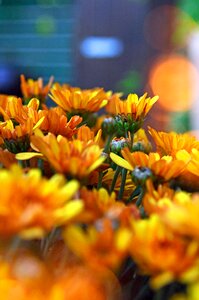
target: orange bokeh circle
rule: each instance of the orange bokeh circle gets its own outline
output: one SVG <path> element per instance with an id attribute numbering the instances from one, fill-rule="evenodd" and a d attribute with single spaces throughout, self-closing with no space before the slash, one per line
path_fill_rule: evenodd
<path id="1" fill-rule="evenodd" d="M 149 83 L 152 90 L 155 95 L 159 95 L 159 104 L 167 110 L 170 111 L 185 111 L 190 109 L 198 94 L 199 74 L 196 68 L 187 58 L 180 55 L 173 54 L 159 59 L 154 63 L 149 74 Z"/>

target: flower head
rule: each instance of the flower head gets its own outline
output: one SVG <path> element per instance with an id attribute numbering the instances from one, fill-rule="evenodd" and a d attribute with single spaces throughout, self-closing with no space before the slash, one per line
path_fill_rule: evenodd
<path id="1" fill-rule="evenodd" d="M 158 288 L 170 282 L 177 280 L 182 280 L 186 272 L 194 267 L 196 261 L 198 256 L 199 244 L 194 241 L 189 241 L 177 235 L 164 224 L 159 216 L 152 214 L 149 219 L 139 220 L 134 221 L 132 227 L 133 233 L 132 235 L 130 251 L 133 258 L 143 273 L 151 276 L 151 283 L 154 288 Z"/>
<path id="2" fill-rule="evenodd" d="M 53 77 L 50 78 L 48 84 L 45 86 L 43 86 L 43 80 L 42 78 L 38 78 L 37 80 L 30 79 L 26 80 L 24 75 L 22 73 L 21 78 L 21 89 L 23 96 L 26 100 L 28 100 L 33 97 L 37 97 L 40 101 L 44 102 L 46 98 L 51 87 L 53 81 Z"/>
<path id="3" fill-rule="evenodd" d="M 149 126 L 149 132 L 153 138 L 156 145 L 157 149 L 161 156 L 166 155 L 170 155 L 174 157 L 179 150 L 183 149 L 190 153 L 193 148 L 195 148 L 199 150 L 199 141 L 194 137 L 186 133 L 182 134 L 180 134 L 173 132 L 165 133 L 167 132 L 157 131 Z"/>
<path id="4" fill-rule="evenodd" d="M 116 121 L 118 128 L 118 129 L 122 136 L 125 132 L 131 131 L 130 132 L 134 133 L 140 128 L 141 128 L 143 122 L 146 116 L 154 104 L 158 99 L 158 95 L 152 98 L 148 97 L 147 99 L 147 94 L 145 93 L 144 95 L 139 98 L 136 94 L 129 94 L 127 98 L 128 99 L 122 100 L 116 95 L 112 96 L 112 97 L 107 106 L 107 111 L 113 115 Z"/>
<path id="5" fill-rule="evenodd" d="M 140 152 L 133 152 L 132 154 L 128 148 L 125 148 L 121 151 L 124 158 L 124 159 L 118 156 L 113 153 L 110 154 L 111 158 L 114 162 L 122 167 L 132 171 L 136 168 L 141 168 L 141 171 L 145 169 L 145 172 L 147 168 L 151 170 L 152 174 L 151 175 L 155 176 L 155 178 L 160 180 L 167 181 L 178 176 L 185 168 L 186 164 L 179 160 L 175 160 L 170 156 L 166 156 L 161 158 L 159 154 L 155 152 L 150 152 L 148 156 L 146 153 Z"/>
<path id="6" fill-rule="evenodd" d="M 14 122 L 10 119 L 4 122 L 0 122 L 0 133 L 1 139 L 4 144 L 4 145 L 10 152 L 15 153 L 24 152 L 28 150 L 30 146 L 30 137 L 37 128 L 40 127 L 44 119 L 44 117 L 43 117 L 34 125 L 33 121 L 30 117 L 27 121 L 22 124 L 17 125 L 15 126 Z"/>
<path id="7" fill-rule="evenodd" d="M 127 227 L 121 226 L 119 228 L 115 227 L 114 222 L 109 219 L 106 218 L 98 220 L 95 225 L 89 225 L 86 231 L 78 226 L 68 226 L 64 233 L 64 237 L 66 242 L 69 247 L 75 254 L 83 259 L 89 265 L 101 266 L 105 266 L 111 268 L 116 268 L 120 265 L 123 260 L 127 255 L 128 246 L 130 242 L 131 236 L 131 231 Z"/>
<path id="8" fill-rule="evenodd" d="M 80 179 L 85 178 L 93 171 L 102 164 L 105 158 L 102 154 L 102 150 L 96 143 L 92 143 L 75 139 L 70 141 L 62 136 L 56 136 L 50 133 L 48 135 L 44 136 L 40 133 L 41 134 L 32 136 L 31 141 L 33 147 L 42 153 L 56 171 L 67 175 L 70 177 L 78 178 Z"/>
<path id="9" fill-rule="evenodd" d="M 18 166 L 14 165 L 10 170 L 1 170 L 0 173 L 1 198 L 0 209 L 0 237 L 7 237 L 15 235 L 20 235 L 26 238 L 40 237 L 47 231 L 73 218 L 82 208 L 82 201 L 70 201 L 72 197 L 78 189 L 78 184 L 76 181 L 72 181 L 66 184 L 64 178 L 60 175 L 55 175 L 50 179 L 43 178 L 39 169 L 32 169 L 27 173 L 24 174 L 22 169 Z"/>
<path id="10" fill-rule="evenodd" d="M 40 128 L 44 133 L 46 133 L 50 132 L 57 136 L 57 135 L 61 135 L 69 139 L 73 137 L 77 132 L 78 128 L 77 130 L 78 124 L 79 126 L 82 121 L 82 119 L 79 115 L 73 116 L 69 121 L 66 115 L 64 114 L 59 114 L 57 110 L 53 109 L 48 109 L 50 110 L 43 110 L 39 111 L 38 116 L 39 114 L 39 118 L 44 117 L 44 120 Z"/>
<path id="11" fill-rule="evenodd" d="M 79 113 L 92 112 L 96 112 L 107 104 L 108 100 L 107 101 L 108 97 L 104 90 L 99 88 L 96 88 L 88 90 L 82 90 L 78 88 L 71 88 L 73 87 L 68 88 L 67 86 L 60 86 L 60 85 L 56 83 L 51 90 L 51 94 L 50 95 L 51 99 L 58 105 L 64 109 L 64 111 L 77 114 Z"/>

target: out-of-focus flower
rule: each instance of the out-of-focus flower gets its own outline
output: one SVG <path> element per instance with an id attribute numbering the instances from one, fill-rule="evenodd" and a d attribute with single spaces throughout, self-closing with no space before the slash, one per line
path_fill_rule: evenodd
<path id="1" fill-rule="evenodd" d="M 0 209 L 0 235 L 3 237 L 7 237 L 15 235 L 20 235 L 25 238 L 31 238 L 43 236 L 45 232 L 50 230 L 54 227 L 66 222 L 71 219 L 82 210 L 83 206 L 82 202 L 79 200 L 70 201 L 72 197 L 77 191 L 79 184 L 75 181 L 65 182 L 64 178 L 60 175 L 55 175 L 50 179 L 42 178 L 40 169 L 32 169 L 27 173 L 24 174 L 22 169 L 19 166 L 15 165 L 9 170 L 1 170 L 0 173 L 1 198 Z"/>
<path id="2" fill-rule="evenodd" d="M 149 219 L 137 220 L 133 222 L 132 226 L 133 234 L 132 234 L 130 251 L 133 258 L 138 265 L 143 274 L 150 275 L 151 277 L 151 283 L 153 288 L 159 288 L 166 284 L 176 280 L 180 280 L 184 281 L 184 275 L 189 271 L 195 267 L 195 263 L 198 258 L 199 244 L 195 241 L 190 241 L 182 238 L 181 236 L 177 235 L 164 224 L 159 216 L 152 214 Z"/>
<path id="3" fill-rule="evenodd" d="M 24 75 L 22 73 L 21 78 L 21 89 L 23 96 L 25 100 L 26 101 L 33 97 L 37 97 L 40 101 L 44 102 L 48 94 L 51 87 L 53 81 L 53 77 L 50 77 L 48 84 L 45 87 L 43 84 L 43 80 L 42 78 L 38 78 L 37 80 L 30 79 L 26 80 Z"/>
<path id="4" fill-rule="evenodd" d="M 64 233 L 64 238 L 66 242 L 69 247 L 75 254 L 81 258 L 89 265 L 100 266 L 104 266 L 110 268 L 117 268 L 127 256 L 127 252 L 128 248 L 131 238 L 131 231 L 128 227 L 122 226 L 118 227 L 113 220 L 106 218 L 97 220 L 96 225 L 91 225 L 85 230 L 79 226 L 67 226 L 67 227 Z"/>
<path id="5" fill-rule="evenodd" d="M 84 187 L 80 190 L 80 197 L 81 199 L 84 203 L 84 209 L 80 215 L 79 217 L 86 222 L 96 221 L 98 219 L 102 217 L 108 213 L 108 210 L 115 207 L 115 210 L 125 207 L 123 206 L 125 205 L 121 202 L 116 202 L 116 195 L 113 191 L 110 195 L 106 189 L 102 188 L 98 190 L 94 189 L 90 190 Z"/>
<path id="6" fill-rule="evenodd" d="M 54 284 L 51 288 L 51 297 L 47 300 L 72 300 L 76 299 L 81 300 L 91 300 L 89 299 L 98 300 L 117 300 L 121 299 L 121 289 L 118 281 L 114 273 L 106 268 L 97 268 L 91 267 L 81 264 L 75 265 L 65 270 L 65 273 L 56 280 Z"/>
<path id="7" fill-rule="evenodd" d="M 83 90 L 71 87 L 69 88 L 65 86 L 61 86 L 57 83 L 55 84 L 54 84 L 51 90 L 51 94 L 49 95 L 54 102 L 58 105 L 64 109 L 64 111 L 76 114 L 80 113 L 91 112 L 96 112 L 106 105 L 108 101 L 108 97 L 107 95 L 102 88 L 96 88 L 88 90 Z"/>
<path id="8" fill-rule="evenodd" d="M 119 282 L 113 272 L 112 272 L 106 268 L 101 267 L 95 268 L 87 266 L 81 263 L 74 263 L 65 267 L 60 274 L 56 274 L 55 270 L 51 270 L 47 264 L 34 255 L 23 250 L 17 250 L 14 256 L 7 261 L 1 259 L 0 264 L 0 291 L 2 299 L 7 300 L 11 300 L 15 298 L 18 300 L 72 300 L 76 299 L 83 300 L 88 300 L 92 299 L 97 300 L 117 300 L 121 299 L 121 290 Z"/>
<path id="9" fill-rule="evenodd" d="M 166 155 L 170 155 L 174 157 L 179 150 L 183 149 L 187 151 L 189 153 L 191 152 L 193 148 L 195 148 L 199 150 L 199 141 L 194 137 L 187 133 L 181 134 L 179 134 L 174 132 L 166 133 L 168 132 L 157 131 L 149 126 L 149 132 L 153 138 L 155 143 L 157 147 L 157 151 L 159 152 L 161 156 Z"/>
<path id="10" fill-rule="evenodd" d="M 59 135 L 58 137 L 50 133 L 44 137 L 41 132 L 39 134 L 31 137 L 32 148 L 33 147 L 42 153 L 47 159 L 54 169 L 58 172 L 63 173 L 71 177 L 82 179 L 87 177 L 90 173 L 99 167 L 104 161 L 106 157 L 102 155 L 102 150 L 97 144 L 93 143 L 86 142 L 76 139 L 70 141 L 62 136 Z M 26 159 L 26 155 L 21 153 L 20 159 Z M 16 157 L 19 158 L 19 156 Z"/>
<path id="11" fill-rule="evenodd" d="M 111 159 L 118 165 L 122 167 L 132 171 L 136 168 L 140 168 L 140 171 L 143 171 L 147 169 L 151 170 L 152 174 L 151 175 L 155 176 L 158 180 L 162 181 L 167 181 L 178 176 L 184 170 L 186 165 L 183 161 L 179 160 L 174 160 L 171 156 L 167 156 L 161 157 L 158 153 L 154 152 L 150 152 L 148 156 L 146 153 L 140 152 L 133 152 L 132 154 L 128 148 L 124 148 L 121 152 L 124 158 L 122 158 L 117 155 L 113 153 L 110 154 Z M 148 177 L 144 179 L 146 180 Z"/>
<path id="12" fill-rule="evenodd" d="M 172 300 L 198 300 L 199 290 L 199 283 L 197 280 L 196 282 L 192 282 L 194 283 L 188 285 L 186 289 L 186 294 L 180 293 L 176 294 L 169 299 Z"/>
<path id="13" fill-rule="evenodd" d="M 159 184 L 157 188 L 155 188 L 152 181 L 148 180 L 146 183 L 146 192 L 143 199 L 143 203 L 145 211 L 149 214 L 161 212 L 161 211 L 166 209 L 170 205 L 171 201 L 175 201 L 174 197 L 175 193 L 176 192 L 172 189 L 167 186 L 169 185 L 163 184 Z"/>
<path id="14" fill-rule="evenodd" d="M 176 153 L 176 158 L 183 161 L 186 165 L 186 168 L 179 177 L 177 181 L 178 186 L 180 186 L 184 189 L 190 191 L 198 191 L 199 189 L 199 150 L 194 148 L 189 152 L 185 150 L 186 149 L 180 150 Z"/>
<path id="15" fill-rule="evenodd" d="M 199 213 L 199 194 L 197 193 L 191 194 L 184 192 L 176 192 L 175 197 L 177 200 L 173 201 L 167 209 L 161 213 L 161 215 L 164 221 L 172 230 L 179 234 L 199 240 L 199 230 L 198 217 L 197 217 Z"/>

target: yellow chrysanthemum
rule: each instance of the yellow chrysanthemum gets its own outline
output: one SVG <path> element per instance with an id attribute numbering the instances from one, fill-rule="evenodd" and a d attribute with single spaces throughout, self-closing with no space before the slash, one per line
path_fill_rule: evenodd
<path id="1" fill-rule="evenodd" d="M 1 192 L 0 213 L 0 236 L 5 237 L 16 235 L 20 235 L 29 238 L 39 237 L 54 227 L 66 222 L 80 212 L 83 206 L 81 201 L 78 200 L 70 201 L 77 190 L 79 185 L 77 181 L 71 181 L 66 184 L 64 178 L 60 175 L 55 175 L 50 179 L 43 178 L 39 169 L 32 169 L 27 173 L 24 174 L 22 169 L 18 166 L 14 165 L 10 170 L 0 170 L 0 188 Z"/>
<path id="2" fill-rule="evenodd" d="M 33 97 L 37 97 L 42 101 L 44 101 L 47 96 L 50 89 L 53 81 L 53 77 L 50 77 L 48 84 L 45 86 L 43 86 L 43 80 L 42 78 L 38 78 L 37 80 L 30 79 L 26 80 L 24 75 L 22 73 L 21 78 L 21 90 L 23 95 L 25 99 L 29 99 Z"/>
<path id="3" fill-rule="evenodd" d="M 67 86 L 61 86 L 57 83 L 56 82 L 51 90 L 51 92 L 50 96 L 53 101 L 67 112 L 73 112 L 81 113 L 88 112 L 95 112 L 97 111 L 106 105 L 108 101 L 108 97 L 104 90 L 99 88 L 96 88 L 88 90 L 82 90 L 78 88 L 71 88 L 73 87 L 68 88 Z"/>
<path id="4" fill-rule="evenodd" d="M 159 288 L 164 285 L 176 280 L 180 281 L 180 280 L 184 281 L 184 275 L 193 268 L 198 258 L 199 248 L 198 242 L 186 240 L 176 234 L 167 227 L 157 215 L 151 215 L 149 219 L 140 220 L 134 221 L 132 226 L 133 234 L 132 234 L 130 251 L 133 258 L 143 273 L 151 276 L 151 283 L 154 288 Z"/>
<path id="5" fill-rule="evenodd" d="M 194 148 L 189 152 L 187 151 L 183 149 L 184 150 L 179 150 L 176 154 L 176 158 L 183 161 L 186 165 L 186 168 L 179 177 L 177 182 L 179 186 L 188 191 L 198 191 L 199 189 L 199 150 Z"/>
<path id="6" fill-rule="evenodd" d="M 149 126 L 149 132 L 153 138 L 155 143 L 157 147 L 157 151 L 163 156 L 164 155 L 170 155 L 174 157 L 179 150 L 183 149 L 190 153 L 193 148 L 195 148 L 199 150 L 199 141 L 194 137 L 186 133 L 182 134 L 180 134 L 173 132 L 165 133 L 167 132 L 157 131 Z"/>
<path id="7" fill-rule="evenodd" d="M 199 194 L 195 193 L 193 194 L 189 194 L 185 192 L 176 192 L 175 198 L 176 197 L 177 198 L 178 197 L 177 201 L 173 201 L 167 209 L 168 210 L 162 211 L 161 215 L 163 219 L 170 228 L 177 233 L 186 236 L 199 240 L 199 226 L 198 222 L 199 208 Z"/>
<path id="8" fill-rule="evenodd" d="M 10 152 L 15 153 L 27 151 L 30 146 L 30 137 L 36 129 L 40 127 L 44 119 L 44 117 L 43 117 L 34 125 L 32 118 L 28 119 L 27 120 L 27 121 L 22 124 L 16 125 L 16 127 L 14 123 L 11 119 L 0 123 L 0 133 L 1 141 L 4 142 L 4 145 Z"/>
<path id="9" fill-rule="evenodd" d="M 139 98 L 138 95 L 134 94 L 129 94 L 127 98 L 128 99 L 122 100 L 116 95 L 113 96 L 109 102 L 106 108 L 107 111 L 113 115 L 131 116 L 132 120 L 136 121 L 140 119 L 144 119 L 147 114 L 158 99 L 158 96 L 154 96 L 153 98 L 147 97 L 147 93 L 144 94 L 144 95 Z"/>

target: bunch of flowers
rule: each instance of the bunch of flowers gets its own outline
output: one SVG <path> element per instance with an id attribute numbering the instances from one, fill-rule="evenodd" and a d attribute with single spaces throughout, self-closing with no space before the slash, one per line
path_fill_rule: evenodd
<path id="1" fill-rule="evenodd" d="M 187 133 L 183 134 L 159 132 L 149 126 L 146 131 L 145 120 L 147 115 L 157 100 L 159 96 L 149 97 L 145 94 L 139 98 L 136 94 L 131 94 L 125 99 L 118 93 L 107 92 L 100 88 L 84 90 L 64 84 L 52 83 L 52 78 L 45 87 L 42 80 L 27 80 L 22 74 L 21 81 L 22 98 L 8 95 L 0 95 L 0 269 L 0 294 L 3 300 L 19 299 L 44 300 L 126 300 L 130 299 L 141 300 L 198 300 L 199 282 L 199 141 Z M 45 102 L 48 95 L 57 104 L 49 109 Z"/>

